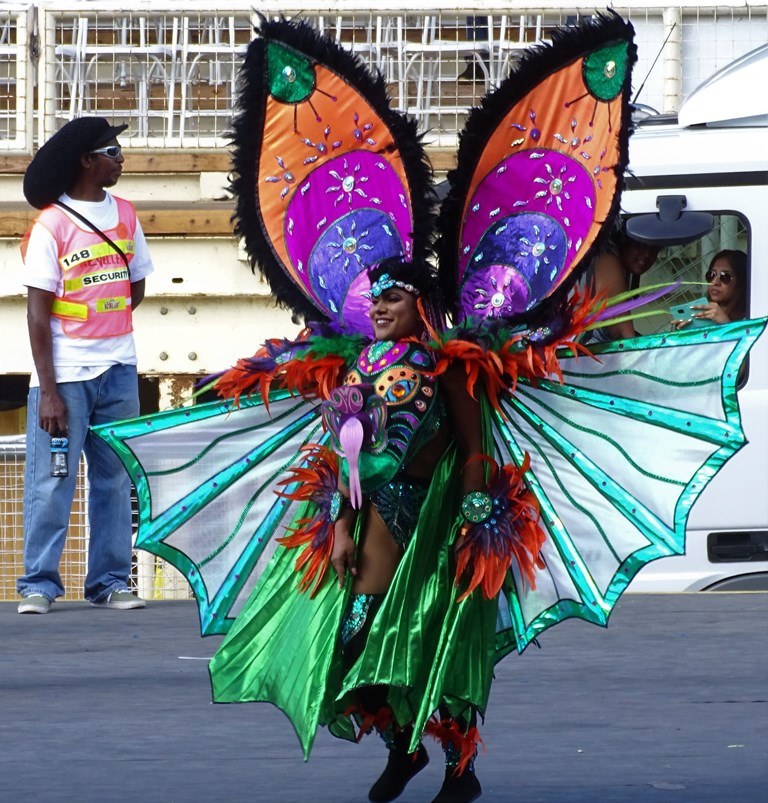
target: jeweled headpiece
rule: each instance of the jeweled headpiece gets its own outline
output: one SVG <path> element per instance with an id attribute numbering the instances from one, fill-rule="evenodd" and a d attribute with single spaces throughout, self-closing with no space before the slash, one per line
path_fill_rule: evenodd
<path id="1" fill-rule="evenodd" d="M 378 298 L 387 290 L 393 287 L 397 287 L 415 296 L 419 296 L 419 291 L 413 284 L 394 279 L 388 273 L 384 273 L 376 281 L 371 284 L 370 290 L 362 293 L 363 298 L 374 299 Z"/>

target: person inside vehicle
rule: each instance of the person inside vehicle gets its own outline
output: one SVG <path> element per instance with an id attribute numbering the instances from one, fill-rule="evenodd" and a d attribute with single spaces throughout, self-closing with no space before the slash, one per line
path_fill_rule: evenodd
<path id="1" fill-rule="evenodd" d="M 602 294 L 608 299 L 637 286 L 640 277 L 654 265 L 661 249 L 657 246 L 640 242 L 632 238 L 622 229 L 608 247 L 595 258 L 586 275 L 586 285 L 592 293 Z M 589 339 L 583 342 L 597 343 L 629 338 L 638 336 L 633 321 L 626 320 L 591 331 Z"/>
<path id="2" fill-rule="evenodd" d="M 721 324 L 744 319 L 747 315 L 747 254 L 739 250 L 722 250 L 715 255 L 711 261 L 705 277 L 708 283 L 707 296 L 708 304 L 692 306 L 693 318 L 707 320 L 717 324 Z M 686 325 L 689 321 L 681 321 L 679 328 Z"/>

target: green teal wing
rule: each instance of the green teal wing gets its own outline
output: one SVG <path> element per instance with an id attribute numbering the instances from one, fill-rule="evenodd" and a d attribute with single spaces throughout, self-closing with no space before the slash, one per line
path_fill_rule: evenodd
<path id="1" fill-rule="evenodd" d="M 516 647 L 521 651 L 543 630 L 571 616 L 605 626 L 616 601 L 639 570 L 651 560 L 684 553 L 686 521 L 694 502 L 718 470 L 745 444 L 736 391 L 740 368 L 749 350 L 767 324 L 760 320 L 614 342 L 593 349 L 597 359 L 560 355 L 564 381 L 519 382 L 513 395 L 506 395 L 502 403 L 503 415 L 494 412 L 494 436 L 497 461 L 521 465 L 526 452 L 531 456 L 531 468 L 526 477 L 540 504 L 541 522 L 548 535 L 542 554 L 547 567 L 539 571 L 535 590 L 525 585 L 513 566 L 501 595 L 496 642 L 500 657 Z"/>
<path id="2" fill-rule="evenodd" d="M 230 401 L 176 409 L 115 424 L 102 425 L 93 429 L 120 457 L 136 487 L 139 506 L 139 523 L 136 546 L 157 555 L 175 566 L 189 581 L 199 606 L 202 635 L 226 633 L 275 549 L 277 540 L 296 515 L 300 504 L 275 494 L 284 471 L 302 461 L 301 446 L 323 439 L 317 406 L 280 390 L 270 395 L 269 410 L 257 397 L 242 397 L 238 406 Z M 292 490 L 291 485 L 278 490 Z"/>

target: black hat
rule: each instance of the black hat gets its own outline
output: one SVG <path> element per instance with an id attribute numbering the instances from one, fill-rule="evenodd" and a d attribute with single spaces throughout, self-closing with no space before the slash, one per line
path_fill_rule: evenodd
<path id="1" fill-rule="evenodd" d="M 114 139 L 128 127 L 124 124 L 113 126 L 104 118 L 96 117 L 81 117 L 68 122 L 58 131 L 38 150 L 25 173 L 23 183 L 23 191 L 27 200 L 32 206 L 41 209 L 49 205 L 70 189 L 76 177 L 82 155 L 102 146 Z"/>

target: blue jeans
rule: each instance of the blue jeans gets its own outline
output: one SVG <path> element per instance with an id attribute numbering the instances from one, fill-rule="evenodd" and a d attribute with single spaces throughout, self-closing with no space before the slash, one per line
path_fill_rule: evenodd
<path id="1" fill-rule="evenodd" d="M 131 567 L 132 531 L 130 500 L 130 479 L 119 459 L 105 443 L 90 432 L 89 426 L 137 416 L 139 411 L 137 370 L 135 366 L 114 365 L 94 379 L 81 382 L 59 383 L 58 390 L 68 409 L 69 477 L 61 478 L 50 477 L 50 436 L 39 425 L 39 388 L 30 388 L 28 400 L 24 502 L 24 575 L 17 580 L 17 590 L 22 596 L 41 594 L 51 600 L 64 594 L 59 565 L 65 541 L 75 490 L 77 469 L 81 453 L 85 453 L 89 486 L 88 513 L 90 528 L 87 575 L 83 594 L 88 601 L 100 602 L 113 591 L 126 588 Z"/>

